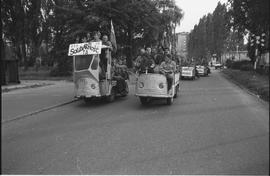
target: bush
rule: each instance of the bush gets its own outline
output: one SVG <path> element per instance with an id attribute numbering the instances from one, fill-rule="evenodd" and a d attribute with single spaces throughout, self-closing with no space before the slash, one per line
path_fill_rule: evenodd
<path id="1" fill-rule="evenodd" d="M 246 60 L 241 60 L 243 61 L 236 61 L 232 63 L 231 67 L 232 69 L 236 69 L 240 70 L 243 65 L 250 65 L 251 64 L 252 65 L 250 61 Z"/>
<path id="2" fill-rule="evenodd" d="M 253 70 L 253 66 L 250 62 L 250 64 L 244 64 L 240 66 L 240 70 L 245 71 L 252 71 Z"/>
<path id="3" fill-rule="evenodd" d="M 269 65 L 268 67 L 266 66 L 261 66 L 263 65 L 259 66 L 256 68 L 256 72 L 262 75 L 269 75 Z"/>
<path id="4" fill-rule="evenodd" d="M 50 76 L 54 77 L 59 76 L 68 76 L 72 75 L 72 72 L 70 71 L 65 70 L 61 69 L 58 68 L 60 67 L 57 67 L 53 68 L 50 72 Z"/>
<path id="5" fill-rule="evenodd" d="M 225 65 L 227 68 L 231 68 L 233 61 L 229 59 L 227 59 Z"/>

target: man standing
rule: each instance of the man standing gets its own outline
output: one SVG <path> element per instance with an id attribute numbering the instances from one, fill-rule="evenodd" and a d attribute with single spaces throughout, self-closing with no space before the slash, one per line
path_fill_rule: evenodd
<path id="1" fill-rule="evenodd" d="M 94 31 L 93 34 L 94 39 L 90 41 L 93 42 L 100 42 L 101 41 L 100 36 L 101 38 L 101 33 L 98 31 Z"/>
<path id="2" fill-rule="evenodd" d="M 108 36 L 106 35 L 105 34 L 102 38 L 102 45 L 108 46 L 108 48 L 106 48 L 102 49 L 100 57 L 100 65 L 104 72 L 107 72 L 107 61 L 109 57 L 110 53 L 111 52 L 113 48 L 112 49 L 112 44 L 109 40 L 108 42 Z"/>
<path id="3" fill-rule="evenodd" d="M 151 52 L 148 48 L 148 52 L 144 54 L 143 53 L 143 57 L 140 65 L 140 71 L 142 72 L 146 72 L 146 71 L 150 73 L 154 73 L 155 62 L 154 61 L 151 56 Z M 150 52 L 150 55 L 149 53 Z"/>
<path id="4" fill-rule="evenodd" d="M 156 65 L 160 65 L 164 60 L 164 53 L 161 47 L 158 51 L 158 53 L 156 55 L 155 59 L 155 63 Z"/>
<path id="5" fill-rule="evenodd" d="M 135 60 L 135 64 L 134 62 L 135 68 L 135 69 L 139 69 L 142 61 L 145 53 L 145 49 L 143 47 L 142 49 L 141 47 L 140 52 L 136 59 Z"/>
<path id="6" fill-rule="evenodd" d="M 87 42 L 90 42 L 91 40 L 91 36 L 90 32 L 87 32 L 86 38 Z"/>
<path id="7" fill-rule="evenodd" d="M 165 61 L 162 62 L 160 66 L 160 72 L 166 76 L 168 85 L 168 92 L 171 89 L 173 80 L 173 75 L 176 70 L 176 64 L 173 60 L 172 62 L 171 56 L 172 55 L 169 54 L 165 55 Z"/>

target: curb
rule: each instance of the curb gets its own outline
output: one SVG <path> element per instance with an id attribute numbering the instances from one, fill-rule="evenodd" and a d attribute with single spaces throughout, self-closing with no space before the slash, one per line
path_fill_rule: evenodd
<path id="1" fill-rule="evenodd" d="M 255 97 L 259 100 L 264 103 L 269 103 L 269 102 L 263 99 L 262 99 L 260 95 L 253 92 L 241 84 L 231 78 L 227 75 L 226 74 L 226 73 L 221 72 L 224 77 L 228 80 L 230 81 L 237 86 L 249 94 Z"/>
<path id="2" fill-rule="evenodd" d="M 51 85 L 55 85 L 50 83 L 49 83 L 46 83 L 42 84 L 36 84 L 25 86 L 20 87 L 18 86 L 19 87 L 9 88 L 2 88 L 1 92 L 4 93 L 5 93 L 16 90 L 20 89 L 24 89 L 33 88 L 42 87 Z"/>
<path id="3" fill-rule="evenodd" d="M 3 124 L 8 123 L 13 121 L 18 120 L 34 115 L 38 114 L 42 112 L 51 110 L 52 109 L 60 107 L 65 105 L 70 104 L 74 102 L 78 101 L 78 99 L 74 99 L 74 100 L 69 101 L 55 105 L 48 107 L 37 110 L 36 111 L 21 115 L 18 116 L 14 118 L 2 121 L 1 123 Z"/>

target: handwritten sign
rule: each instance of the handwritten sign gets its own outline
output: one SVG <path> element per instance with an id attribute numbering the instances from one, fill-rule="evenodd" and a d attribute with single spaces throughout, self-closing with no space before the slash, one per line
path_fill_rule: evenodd
<path id="1" fill-rule="evenodd" d="M 70 44 L 69 47 L 68 56 L 85 55 L 101 54 L 102 42 L 90 42 L 86 43 L 82 43 Z"/>

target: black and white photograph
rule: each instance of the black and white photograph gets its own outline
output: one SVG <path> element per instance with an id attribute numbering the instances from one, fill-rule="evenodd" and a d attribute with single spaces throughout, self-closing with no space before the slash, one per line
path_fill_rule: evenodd
<path id="1" fill-rule="evenodd" d="M 1 50 L 1 175 L 269 175 L 269 25 L 270 21 L 269 0 L 1 0 L 1 25 L 2 29 Z"/>

